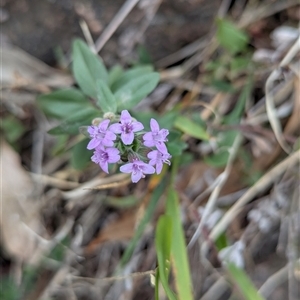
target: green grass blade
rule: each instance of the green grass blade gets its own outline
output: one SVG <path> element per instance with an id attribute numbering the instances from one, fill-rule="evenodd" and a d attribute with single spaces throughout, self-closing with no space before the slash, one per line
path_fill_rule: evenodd
<path id="1" fill-rule="evenodd" d="M 159 269 L 156 269 L 155 280 L 155 300 L 159 300 L 159 284 L 160 278 L 159 273 Z"/>
<path id="2" fill-rule="evenodd" d="M 171 252 L 172 267 L 173 267 L 178 299 L 183 300 L 193 300 L 192 291 L 192 285 L 191 280 L 188 260 L 187 249 L 184 237 L 184 234 L 181 222 L 179 208 L 179 203 L 177 194 L 175 190 L 171 188 L 168 194 L 166 211 L 167 215 L 172 218 L 173 228 L 173 232 Z"/>
<path id="3" fill-rule="evenodd" d="M 123 255 L 120 263 L 120 267 L 122 267 L 128 262 L 131 257 L 136 245 L 141 237 L 146 227 L 146 226 L 149 222 L 150 221 L 156 207 L 157 203 L 159 199 L 163 193 L 166 185 L 166 180 L 163 180 L 154 191 L 151 198 L 148 206 L 146 210 L 145 214 L 138 227 L 133 238 L 125 251 Z"/>
<path id="4" fill-rule="evenodd" d="M 246 300 L 265 300 L 259 293 L 248 276 L 247 275 L 243 270 L 237 267 L 234 264 L 230 263 L 227 265 L 227 269 L 231 277 L 232 281 L 233 284 L 236 285 L 240 292 Z"/>
<path id="5" fill-rule="evenodd" d="M 172 300 L 177 300 L 173 292 L 170 288 L 168 282 L 171 264 L 170 265 L 170 260 L 173 232 L 172 217 L 164 215 L 159 218 L 156 229 L 155 242 L 156 249 L 158 262 L 158 265 L 160 280 L 169 299 Z"/>
<path id="6" fill-rule="evenodd" d="M 178 129 L 192 137 L 202 140 L 209 140 L 209 136 L 204 127 L 197 123 L 187 117 L 183 116 L 178 116 L 175 121 L 174 126 Z"/>

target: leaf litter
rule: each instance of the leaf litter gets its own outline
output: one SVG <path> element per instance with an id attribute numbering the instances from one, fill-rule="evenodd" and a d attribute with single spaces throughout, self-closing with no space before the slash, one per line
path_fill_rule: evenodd
<path id="1" fill-rule="evenodd" d="M 183 132 L 183 140 L 187 145 L 175 178 L 175 185 L 179 198 L 180 216 L 188 249 L 194 299 L 228 299 L 232 296 L 238 299 L 252 299 L 256 293 L 267 299 L 295 298 L 299 281 L 299 250 L 296 246 L 300 237 L 299 166 L 299 49 L 292 48 L 300 32 L 274 18 L 274 13 L 285 16 L 290 6 L 299 9 L 298 3 L 278 1 L 272 7 L 265 1 L 259 4 L 248 3 L 243 7 L 235 4 L 226 12 L 229 20 L 217 22 L 218 32 L 215 37 L 215 28 L 202 41 L 196 41 L 192 48 L 183 48 L 172 55 L 159 60 L 162 85 L 168 83 L 168 91 L 161 94 L 157 93 L 152 105 L 148 103 L 143 106 L 163 116 L 170 110 L 180 111 L 174 127 Z M 30 130 L 42 122 L 49 129 L 48 119 L 37 120 L 37 116 L 29 109 L 37 109 L 34 99 L 37 93 L 50 91 L 55 87 L 69 88 L 73 82 L 69 75 L 48 67 L 26 54 L 19 55 L 19 65 L 11 58 L 18 50 L 4 51 L 5 59 L 2 114 L 4 118 L 13 116 L 23 124 L 26 131 L 20 131 L 18 139 L 11 142 L 13 147 L 19 145 L 19 154 L 2 139 L 1 148 L 2 181 L 1 246 L 5 260 L 9 262 L 9 273 L 15 288 L 21 287 L 24 299 L 81 299 L 85 295 L 89 299 L 154 299 L 154 289 L 149 280 L 157 271 L 154 236 L 157 222 L 165 208 L 166 193 L 158 193 L 157 199 L 152 198 L 166 172 L 132 186 L 126 174 L 104 176 L 91 164 L 84 171 L 72 169 L 65 157 L 59 155 L 47 174 L 31 174 L 30 153 L 35 146 L 30 138 Z M 229 60 L 236 60 L 235 64 L 239 67 L 239 56 L 246 55 L 250 43 L 256 46 L 249 64 L 240 65 L 241 73 L 236 77 Z M 241 111 L 233 113 L 239 103 L 240 95 L 250 73 L 254 74 L 253 85 Z M 44 142 L 42 168 L 51 165 L 54 159 L 50 152 L 55 140 L 47 137 Z M 25 282 L 29 278 L 25 269 L 29 264 L 39 271 L 44 282 L 36 278 L 31 286 Z M 128 200 L 129 195 L 135 197 L 133 204 L 123 207 L 108 199 Z M 169 286 L 176 291 L 178 271 L 171 270 Z M 260 20 L 251 41 L 247 40 L 250 25 Z M 239 135 L 232 135 L 234 143 L 226 144 L 228 129 L 235 129 Z M 96 44 L 100 49 L 111 36 L 102 35 Z M 160 10 L 157 2 L 149 14 L 151 21 Z M 264 39 L 269 49 L 260 48 L 256 38 Z M 52 258 L 59 246 L 63 257 Z M 23 95 L 34 101 L 26 102 L 11 99 L 19 99 Z M 218 61 L 207 70 L 203 66 L 212 61 Z M 116 28 L 123 25 L 114 18 Z M 239 24 L 244 30 L 239 32 L 235 24 Z M 9 130 L 1 126 L 5 137 Z M 198 128 L 205 128 L 206 132 L 192 130 Z M 150 24 L 145 23 L 141 35 Z M 251 291 L 244 288 L 246 284 L 251 285 Z M 141 13 L 147 13 L 146 5 Z M 233 32 L 227 40 L 228 31 Z M 1 271 L 1 277 L 8 275 Z"/>

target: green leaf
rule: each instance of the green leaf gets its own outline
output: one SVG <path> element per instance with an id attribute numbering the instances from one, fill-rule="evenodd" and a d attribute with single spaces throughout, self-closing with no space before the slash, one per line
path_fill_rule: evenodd
<path id="1" fill-rule="evenodd" d="M 221 19 L 217 19 L 217 38 L 219 42 L 222 46 L 233 54 L 244 50 L 249 42 L 249 38 L 247 34 L 243 31 L 239 29 L 231 22 L 227 20 Z"/>
<path id="2" fill-rule="evenodd" d="M 223 233 L 216 239 L 215 244 L 216 246 L 219 251 L 228 246 L 226 234 L 224 233 Z"/>
<path id="3" fill-rule="evenodd" d="M 142 64 L 152 64 L 153 62 L 153 61 L 149 52 L 146 48 L 145 46 L 141 45 L 137 48 L 137 50 L 139 57 L 139 63 Z"/>
<path id="4" fill-rule="evenodd" d="M 187 148 L 187 144 L 182 140 L 181 139 L 182 134 L 179 131 L 171 130 L 168 136 L 168 142 L 167 144 L 168 152 L 174 157 L 182 155 L 184 149 L 185 150 Z"/>
<path id="5" fill-rule="evenodd" d="M 91 151 L 87 149 L 87 145 L 89 141 L 88 139 L 84 139 L 78 143 L 72 148 L 71 162 L 72 167 L 78 170 L 82 170 L 86 168 L 89 162 L 91 161 L 92 151 Z"/>
<path id="6" fill-rule="evenodd" d="M 237 103 L 231 113 L 227 116 L 225 116 L 223 122 L 230 125 L 239 123 L 242 116 L 243 115 L 247 99 L 250 97 L 252 89 L 253 83 L 252 76 L 249 76 L 248 80 L 241 93 L 237 102 Z"/>
<path id="7" fill-rule="evenodd" d="M 168 142 L 167 144 L 168 152 L 172 155 L 170 156 L 174 157 L 182 155 L 184 149 L 185 150 L 187 148 L 187 144 L 183 141 L 179 139 L 177 140 L 172 142 Z"/>
<path id="8" fill-rule="evenodd" d="M 71 242 L 71 240 L 69 236 L 66 236 L 65 238 L 52 249 L 51 253 L 49 253 L 48 258 L 50 258 L 57 261 L 62 262 L 64 259 L 66 250 L 70 248 L 69 247 Z"/>
<path id="9" fill-rule="evenodd" d="M 1 279 L 0 298 L 0 299 L 11 300 L 17 300 L 21 299 L 21 292 L 20 288 L 14 281 L 14 280 L 8 277 L 2 277 Z"/>
<path id="10" fill-rule="evenodd" d="M 55 145 L 53 147 L 51 150 L 51 155 L 55 156 L 60 154 L 64 153 L 69 137 L 70 136 L 66 134 L 62 135 L 64 134 L 57 136 Z"/>
<path id="11" fill-rule="evenodd" d="M 0 125 L 4 132 L 6 138 L 9 143 L 13 143 L 17 141 L 23 134 L 25 131 L 26 130 L 24 126 L 18 119 L 11 115 L 10 115 L 1 120 L 3 121 L 1 123 L 0 121 Z"/>
<path id="12" fill-rule="evenodd" d="M 229 152 L 224 150 L 221 152 L 219 152 L 210 156 L 204 158 L 204 162 L 209 165 L 216 168 L 220 168 L 226 165 L 229 157 Z"/>
<path id="13" fill-rule="evenodd" d="M 50 130 L 48 133 L 55 135 L 65 134 L 74 135 L 75 135 L 79 133 L 79 127 L 85 125 L 90 125 L 93 119 L 99 116 L 100 112 L 96 110 L 93 108 L 88 107 L 80 111 L 79 111 L 63 122 L 58 126 Z"/>
<path id="14" fill-rule="evenodd" d="M 70 89 L 60 90 L 53 92 L 49 94 L 42 95 L 37 98 L 39 105 L 46 115 L 50 116 L 55 118 L 62 119 L 72 114 L 89 106 L 91 106 L 87 99 L 85 95 L 78 90 L 73 88 Z"/>
<path id="15" fill-rule="evenodd" d="M 117 106 L 116 99 L 107 85 L 103 80 L 98 80 L 97 83 L 97 101 L 96 103 L 98 106 L 104 112 L 102 113 L 111 112 L 115 113 L 117 109 Z"/>
<path id="16" fill-rule="evenodd" d="M 239 290 L 243 296 L 246 300 L 264 300 L 264 299 L 259 293 L 250 279 L 245 272 L 245 271 L 237 267 L 233 264 L 232 263 L 228 263 L 227 265 L 227 269 L 232 279 L 233 284 L 236 285 Z"/>
<path id="17" fill-rule="evenodd" d="M 138 226 L 136 230 L 133 238 L 130 242 L 125 251 L 121 259 L 120 266 L 123 267 L 128 262 L 132 255 L 134 251 L 136 245 L 140 239 L 147 225 L 151 219 L 155 210 L 157 204 L 164 191 L 166 184 L 166 180 L 162 180 L 155 190 L 153 192 L 150 201 L 143 217 Z"/>
<path id="18" fill-rule="evenodd" d="M 106 204 L 106 205 L 121 209 L 126 209 L 131 207 L 136 206 L 139 201 L 139 200 L 136 196 L 132 195 L 128 195 L 130 196 L 120 197 L 114 197 L 110 196 L 106 197 L 104 201 Z"/>
<path id="19" fill-rule="evenodd" d="M 23 293 L 26 294 L 31 293 L 29 292 L 33 291 L 36 286 L 37 281 L 40 271 L 39 267 L 30 265 L 25 265 L 23 271 L 22 278 L 21 291 L 23 287 Z"/>
<path id="20" fill-rule="evenodd" d="M 184 236 L 184 233 L 180 216 L 178 196 L 175 190 L 172 187 L 169 191 L 167 198 L 166 213 L 172 220 L 173 227 L 172 242 L 171 252 L 172 262 L 172 267 L 174 270 L 174 275 L 176 288 L 179 300 L 193 300 L 191 278 L 188 260 L 187 249 Z"/>
<path id="21" fill-rule="evenodd" d="M 68 63 L 66 55 L 63 50 L 61 46 L 59 45 L 55 46 L 54 46 L 53 50 L 54 54 L 54 58 L 57 65 L 59 69 L 63 69 L 67 70 L 68 68 Z"/>
<path id="22" fill-rule="evenodd" d="M 245 56 L 241 57 L 236 57 L 230 61 L 230 67 L 231 71 L 237 71 L 246 70 L 251 62 L 251 57 Z"/>
<path id="23" fill-rule="evenodd" d="M 176 118 L 174 125 L 176 128 L 182 131 L 192 137 L 203 140 L 208 140 L 209 138 L 209 136 L 205 130 L 205 129 L 195 122 L 186 117 L 182 116 L 180 116 Z"/>
<path id="24" fill-rule="evenodd" d="M 180 159 L 179 164 L 181 166 L 183 166 L 191 164 L 195 161 L 195 158 L 193 154 L 189 152 L 185 152 L 180 155 Z"/>
<path id="25" fill-rule="evenodd" d="M 182 134 L 180 131 L 176 130 L 170 130 L 169 133 L 168 137 L 168 141 L 171 142 L 175 141 L 176 142 L 181 138 Z"/>
<path id="26" fill-rule="evenodd" d="M 131 81 L 133 81 L 139 78 L 139 77 L 153 72 L 153 67 L 151 66 L 143 66 L 141 67 L 136 67 L 126 71 L 117 79 L 111 87 L 112 91 L 115 92 L 125 85 Z"/>
<path id="27" fill-rule="evenodd" d="M 124 73 L 124 71 L 122 67 L 118 65 L 117 65 L 113 67 L 109 70 L 108 77 L 108 84 L 110 88 L 111 88 L 116 81 L 120 79 L 120 78 Z"/>
<path id="28" fill-rule="evenodd" d="M 151 118 L 153 118 L 157 120 L 160 125 L 159 115 L 157 113 L 149 111 L 143 112 L 145 111 L 139 111 L 133 112 L 135 111 L 131 112 L 131 115 L 139 121 L 144 125 L 144 130 L 146 131 L 150 131 L 150 122 Z"/>
<path id="29" fill-rule="evenodd" d="M 204 66 L 205 70 L 208 71 L 214 71 L 218 69 L 222 65 L 219 59 L 217 59 L 213 61 L 211 60 L 209 60 Z"/>
<path id="30" fill-rule="evenodd" d="M 172 128 L 175 121 L 179 114 L 178 111 L 171 111 L 169 112 L 168 112 L 162 116 L 158 118 L 158 123 L 159 121 L 160 128 L 165 128 L 170 130 Z"/>
<path id="31" fill-rule="evenodd" d="M 293 150 L 296 151 L 300 149 L 300 137 L 297 139 L 296 140 L 293 146 Z"/>
<path id="32" fill-rule="evenodd" d="M 173 234 L 172 219 L 170 216 L 164 215 L 159 218 L 156 229 L 155 239 L 155 243 L 157 255 L 158 265 L 160 280 L 169 299 L 176 300 L 176 298 L 173 292 L 170 288 L 168 282 L 169 275 L 171 266 L 171 256 L 170 258 L 171 252 L 172 240 Z"/>
<path id="33" fill-rule="evenodd" d="M 175 121 L 178 116 L 178 112 L 176 111 L 169 111 L 163 115 L 159 115 L 153 112 L 148 112 L 144 113 L 142 112 L 135 113 L 137 118 L 139 119 L 141 118 L 144 125 L 145 125 L 145 129 L 147 124 L 148 128 L 144 130 L 150 130 L 150 122 L 151 118 L 152 118 L 156 119 L 159 124 L 160 128 L 164 128 L 169 130 L 170 132 L 172 128 Z M 168 140 L 170 140 L 170 136 L 168 136 Z M 179 138 L 181 135 L 180 133 Z"/>
<path id="34" fill-rule="evenodd" d="M 151 92 L 154 90 L 158 83 L 160 78 L 159 73 L 152 72 L 152 73 L 142 75 L 138 78 L 131 80 L 121 87 L 115 92 L 115 96 L 117 100 L 118 108 L 118 112 L 125 109 L 129 109 L 135 106 L 144 98 Z"/>
<path id="35" fill-rule="evenodd" d="M 228 150 L 232 145 L 238 133 L 238 131 L 234 130 L 229 130 L 231 131 L 222 132 L 220 133 L 221 137 L 221 138 L 218 142 L 218 150 L 213 154 L 204 158 L 204 161 L 208 164 L 214 167 L 222 167 L 226 165 L 229 157 L 229 153 Z"/>
<path id="36" fill-rule="evenodd" d="M 84 93 L 89 96 L 95 98 L 97 97 L 96 84 L 97 80 L 101 79 L 107 82 L 108 78 L 107 71 L 100 57 L 92 52 L 88 46 L 80 39 L 76 39 L 73 43 L 73 74 L 79 86 Z"/>
<path id="37" fill-rule="evenodd" d="M 155 300 L 159 300 L 159 285 L 160 277 L 158 268 L 156 269 L 155 280 Z"/>
<path id="38" fill-rule="evenodd" d="M 159 124 L 160 128 L 163 128 L 171 130 L 175 121 L 176 117 L 178 116 L 178 112 L 176 111 L 172 111 L 168 112 L 162 116 L 157 114 L 157 113 L 150 111 L 142 112 L 144 111 L 139 111 L 137 112 L 132 112 L 132 116 L 138 120 L 143 123 L 145 132 L 146 131 L 150 131 L 150 122 L 151 118 L 152 118 L 156 119 Z M 170 136 L 169 134 L 168 139 L 170 142 Z"/>
<path id="39" fill-rule="evenodd" d="M 227 82 L 223 80 L 213 80 L 211 83 L 211 85 L 217 89 L 217 90 L 222 92 L 231 93 L 235 91 L 235 90 L 231 83 Z"/>

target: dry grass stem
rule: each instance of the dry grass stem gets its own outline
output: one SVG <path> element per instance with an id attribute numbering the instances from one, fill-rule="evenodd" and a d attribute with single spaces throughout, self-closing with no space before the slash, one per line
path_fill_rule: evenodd
<path id="1" fill-rule="evenodd" d="M 273 1 L 270 3 L 263 4 L 259 6 L 258 4 L 256 7 L 251 7 L 252 3 L 251 0 L 248 4 L 249 8 L 246 8 L 243 14 L 239 23 L 239 27 L 242 28 L 248 27 L 250 25 L 263 19 L 273 15 L 279 12 L 287 9 L 293 6 L 295 6 L 299 4 L 298 0 L 282 0 L 278 1 Z"/>
<path id="2" fill-rule="evenodd" d="M 103 47 L 113 34 L 135 6 L 140 0 L 127 0 L 122 6 L 120 9 L 111 21 L 109 25 L 108 25 L 102 33 L 100 37 L 96 40 L 95 44 L 96 52 L 98 53 Z"/>
<path id="3" fill-rule="evenodd" d="M 72 276 L 72 280 L 73 282 L 80 281 L 85 281 L 93 284 L 97 282 L 99 282 L 99 283 L 104 281 L 107 282 L 112 282 L 117 281 L 126 280 L 129 278 L 133 278 L 146 276 L 155 275 L 156 271 L 155 270 L 151 270 L 149 271 L 141 272 L 137 272 L 125 275 L 126 276 L 117 276 L 102 278 L 93 278 L 77 276 Z"/>
<path id="4" fill-rule="evenodd" d="M 263 297 L 268 298 L 271 296 L 273 291 L 279 286 L 284 283 L 288 280 L 288 272 L 289 268 L 288 264 L 282 268 L 267 279 L 264 284 L 260 287 L 259 292 Z"/>
<path id="5" fill-rule="evenodd" d="M 285 57 L 284 57 L 279 66 L 279 69 L 274 70 L 267 79 L 265 87 L 266 93 L 266 109 L 270 124 L 281 147 L 288 153 L 291 151 L 289 146 L 283 138 L 281 125 L 276 115 L 276 110 L 274 102 L 274 98 L 272 89 L 276 80 L 280 79 L 282 75 L 282 68 L 286 67 L 292 60 L 300 50 L 300 36 L 295 43 L 291 48 Z"/>
<path id="6" fill-rule="evenodd" d="M 211 196 L 210 196 L 206 205 L 200 222 L 198 226 L 196 231 L 190 241 L 188 245 L 189 248 L 192 247 L 200 235 L 203 227 L 209 216 L 213 211 L 216 205 L 216 202 L 221 191 L 231 171 L 233 163 L 236 157 L 239 148 L 243 140 L 242 135 L 238 134 L 238 135 L 235 139 L 232 146 L 228 151 L 229 151 L 229 156 L 225 169 L 217 178 L 215 182 L 219 182 L 213 190 Z"/>
<path id="7" fill-rule="evenodd" d="M 107 189 L 116 188 L 128 185 L 131 181 L 131 179 L 128 175 L 124 180 L 117 182 L 115 182 L 104 184 L 99 185 L 93 188 L 86 188 L 89 190 L 102 190 Z"/>
<path id="8" fill-rule="evenodd" d="M 210 288 L 199 300 L 206 300 L 219 299 L 229 287 L 230 286 L 228 282 L 223 278 L 225 277 L 220 277 Z"/>
<path id="9" fill-rule="evenodd" d="M 176 52 L 169 55 L 163 58 L 156 62 L 156 65 L 160 68 L 165 68 L 169 66 L 192 55 L 196 52 L 203 49 L 207 45 L 207 41 L 206 38 L 201 38 L 197 40 L 186 46 L 182 48 Z"/>
<path id="10" fill-rule="evenodd" d="M 61 179 L 46 175 L 31 173 L 29 174 L 36 180 L 40 182 L 44 185 L 49 185 L 55 187 L 59 189 L 72 189 L 76 188 L 81 185 L 77 182 L 74 182 Z"/>
<path id="11" fill-rule="evenodd" d="M 97 52 L 96 49 L 91 33 L 85 20 L 81 19 L 79 23 L 79 24 L 81 28 L 86 41 L 91 50 L 95 53 Z"/>
<path id="12" fill-rule="evenodd" d="M 300 187 L 299 182 L 300 172 L 296 175 L 298 175 L 298 184 L 294 189 L 291 201 L 289 218 L 288 237 L 287 254 L 286 254 L 289 264 L 288 272 L 289 288 L 289 299 L 292 300 L 296 299 L 299 295 L 300 289 L 299 282 L 299 278 L 297 278 L 296 270 L 300 263 L 300 202 Z M 297 171 L 300 171 L 300 166 L 298 166 Z"/>
<path id="13" fill-rule="evenodd" d="M 244 206 L 252 200 L 258 194 L 264 191 L 280 176 L 291 166 L 298 164 L 300 160 L 300 150 L 299 150 L 289 156 L 284 160 L 278 164 L 274 167 L 262 177 L 250 188 L 247 191 L 226 213 L 213 229 L 209 236 L 210 239 L 215 240 L 219 237 L 222 232 L 224 232 L 230 223 L 239 213 Z M 207 243 L 204 247 L 207 247 Z"/>
<path id="14" fill-rule="evenodd" d="M 83 184 L 82 184 L 77 188 L 71 191 L 63 192 L 62 191 L 62 195 L 65 199 L 69 200 L 81 197 L 83 197 L 89 193 L 90 193 L 91 189 L 97 186 L 109 184 L 122 181 L 127 179 L 129 175 L 125 174 L 117 174 L 108 177 L 102 178 L 95 178 Z"/>

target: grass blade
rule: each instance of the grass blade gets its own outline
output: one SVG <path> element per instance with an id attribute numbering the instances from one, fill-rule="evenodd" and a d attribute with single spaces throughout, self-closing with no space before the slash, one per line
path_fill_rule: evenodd
<path id="1" fill-rule="evenodd" d="M 264 299 L 259 293 L 248 276 L 247 275 L 243 270 L 237 267 L 234 264 L 230 263 L 227 265 L 227 269 L 232 279 L 233 284 L 236 285 L 243 296 L 245 300 L 264 300 Z"/>
<path id="2" fill-rule="evenodd" d="M 173 230 L 172 217 L 164 215 L 159 218 L 156 229 L 155 242 L 158 262 L 159 278 L 169 299 L 172 300 L 177 300 L 173 292 L 170 288 L 168 282 L 171 264 L 170 263 L 171 248 L 172 244 Z"/>
<path id="3" fill-rule="evenodd" d="M 135 247 L 142 235 L 153 214 L 156 207 L 156 205 L 159 199 L 163 193 L 166 185 L 166 180 L 163 180 L 154 191 L 151 198 L 148 206 L 146 210 L 145 214 L 138 227 L 133 238 L 124 253 L 121 260 L 120 265 L 122 267 L 128 262 L 132 255 L 134 251 Z"/>
<path id="4" fill-rule="evenodd" d="M 178 196 L 175 190 L 171 188 L 168 194 L 166 211 L 167 215 L 171 217 L 173 225 L 173 232 L 171 252 L 172 265 L 174 272 L 175 281 L 178 295 L 178 299 L 183 300 L 193 300 L 192 291 L 192 285 L 190 275 L 186 243 L 185 244 L 184 234 L 182 226 L 180 217 Z"/>

